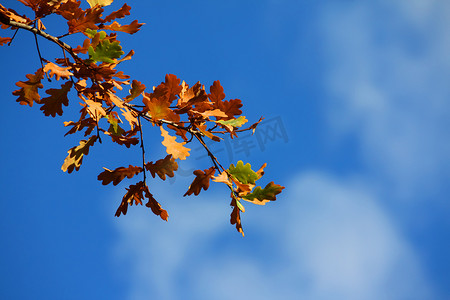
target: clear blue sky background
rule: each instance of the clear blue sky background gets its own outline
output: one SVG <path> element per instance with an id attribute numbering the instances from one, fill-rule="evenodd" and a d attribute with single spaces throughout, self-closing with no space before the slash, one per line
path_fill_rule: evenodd
<path id="1" fill-rule="evenodd" d="M 200 81 L 208 87 L 215 80 L 221 81 L 228 99 L 239 98 L 245 103 L 244 115 L 255 122 L 262 114 L 266 119 L 258 135 L 243 138 L 240 144 L 229 141 L 216 149 L 225 165 L 241 159 L 257 168 L 267 161 L 266 183 L 273 180 L 287 187 L 276 202 L 263 206 L 246 205 L 247 211 L 242 216 L 246 237 L 242 238 L 229 223 L 229 196 L 224 186 L 214 185 L 199 197 L 182 197 L 193 177 L 186 175 L 194 168 L 206 168 L 208 163 L 200 149 L 193 150 L 190 159 L 181 165 L 181 174 L 166 183 L 149 179 L 150 190 L 171 215 L 167 224 L 143 207 L 132 207 L 126 217 L 115 218 L 114 214 L 127 185 L 105 187 L 95 178 L 102 168 L 140 163 L 139 148 L 123 151 L 105 137 L 103 144 L 92 149 L 79 172 L 69 175 L 60 170 L 67 150 L 77 144 L 81 136 L 62 137 L 66 131 L 61 122 L 73 119 L 80 106 L 75 96 L 64 117 L 46 118 L 39 109 L 20 106 L 11 94 L 17 82 L 39 67 L 33 36 L 27 32 L 19 32 L 11 47 L 1 47 L 0 88 L 2 92 L 0 166 L 1 229 L 0 266 L 0 299 L 233 299 L 450 299 L 450 204 L 449 200 L 450 158 L 450 2 L 445 0 L 315 1 L 272 0 L 268 1 L 133 1 L 131 18 L 147 23 L 137 35 L 122 37 L 124 50 L 136 50 L 133 60 L 121 64 L 125 72 L 150 87 L 162 81 L 166 73 L 172 73 L 191 84 Z M 158 132 L 147 126 L 147 151 L 150 160 L 159 159 L 164 153 Z M 61 55 L 59 49 L 41 39 L 42 54 L 48 59 Z M 1 3 L 23 13 L 29 12 L 14 1 L 8 0 Z M 62 34 L 63 28 L 53 28 L 49 19 L 49 33 Z M 11 31 L 1 30 L 0 36 L 11 36 Z M 110 12 L 124 3 L 116 0 Z"/>

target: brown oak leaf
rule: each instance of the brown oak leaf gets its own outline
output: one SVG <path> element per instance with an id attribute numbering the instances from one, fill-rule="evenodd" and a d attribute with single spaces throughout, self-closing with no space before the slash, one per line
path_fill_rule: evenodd
<path id="1" fill-rule="evenodd" d="M 106 185 L 112 182 L 114 186 L 115 185 L 119 184 L 125 177 L 130 178 L 142 172 L 142 168 L 141 167 L 129 165 L 129 167 L 128 168 L 122 167 L 117 168 L 113 171 L 106 168 L 105 167 L 103 172 L 98 175 L 98 180 L 102 181 L 102 185 Z"/>
<path id="2" fill-rule="evenodd" d="M 145 195 L 148 200 L 148 201 L 145 206 L 151 208 L 152 212 L 156 215 L 160 216 L 162 220 L 168 221 L 168 218 L 169 216 L 166 210 L 162 209 L 161 205 L 155 200 L 153 196 L 149 191 L 147 186 L 145 185 L 144 189 Z"/>
<path id="3" fill-rule="evenodd" d="M 189 187 L 188 191 L 184 194 L 184 196 L 193 194 L 197 196 L 200 192 L 202 188 L 206 191 L 209 187 L 210 180 L 212 176 L 213 176 L 215 172 L 215 168 L 213 167 L 208 168 L 210 169 L 205 169 L 204 171 L 200 170 L 196 170 L 192 173 L 197 176 L 196 177 Z"/>
<path id="4" fill-rule="evenodd" d="M 178 165 L 174 158 L 173 159 L 172 155 L 168 155 L 163 159 L 158 160 L 154 163 L 150 162 L 145 165 L 146 170 L 150 171 L 153 178 L 155 178 L 156 173 L 162 180 L 166 180 L 166 175 L 169 177 L 174 177 L 174 171 L 178 170 Z"/>
<path id="5" fill-rule="evenodd" d="M 237 231 L 240 232 L 244 237 L 244 232 L 242 227 L 240 215 L 240 210 L 238 206 L 237 201 L 232 194 L 232 200 L 230 204 L 233 208 L 230 218 L 230 222 L 231 224 L 236 226 Z"/>
<path id="6" fill-rule="evenodd" d="M 63 114 L 62 105 L 68 106 L 69 100 L 67 96 L 72 86 L 72 82 L 68 81 L 62 85 L 60 89 L 49 89 L 45 92 L 51 96 L 42 99 L 40 103 L 43 104 L 40 109 L 47 116 L 51 115 L 53 118 L 57 114 L 61 116 Z"/>

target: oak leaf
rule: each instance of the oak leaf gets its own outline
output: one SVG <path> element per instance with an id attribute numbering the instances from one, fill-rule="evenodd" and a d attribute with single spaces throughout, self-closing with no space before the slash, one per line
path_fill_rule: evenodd
<path id="1" fill-rule="evenodd" d="M 61 116 L 63 114 L 62 105 L 68 106 L 69 100 L 67 96 L 72 86 L 72 82 L 68 81 L 62 85 L 60 89 L 49 89 L 45 92 L 51 96 L 42 99 L 40 103 L 43 104 L 40 109 L 47 116 L 51 115 L 53 118 L 57 114 Z"/>
<path id="2" fill-rule="evenodd" d="M 208 94 L 208 96 L 212 102 L 217 103 L 221 101 L 225 98 L 225 95 L 224 90 L 220 83 L 220 81 L 216 80 L 218 81 L 214 81 L 213 85 L 211 85 L 210 90 L 210 94 Z"/>
<path id="3" fill-rule="evenodd" d="M 128 25 L 122 25 L 115 21 L 112 24 L 103 26 L 102 28 L 105 29 L 115 31 L 125 32 L 126 33 L 133 34 L 140 30 L 140 27 L 146 23 L 138 23 L 137 19 L 136 21 L 135 19 L 133 22 Z"/>
<path id="4" fill-rule="evenodd" d="M 161 135 L 162 135 L 164 139 L 162 143 L 166 148 L 167 153 L 172 155 L 174 159 L 179 159 L 184 160 L 190 155 L 189 150 L 190 152 L 190 149 L 183 146 L 187 143 L 185 142 L 180 143 L 176 142 L 176 137 L 172 136 L 170 136 L 168 132 L 161 126 L 160 125 Z"/>
<path id="5" fill-rule="evenodd" d="M 276 199 L 276 195 L 280 193 L 285 188 L 282 186 L 278 185 L 273 182 L 269 182 L 263 190 L 260 186 L 257 186 L 253 192 L 242 197 L 245 201 L 251 202 L 255 204 L 262 205 L 270 201 L 275 201 Z"/>
<path id="6" fill-rule="evenodd" d="M 93 135 L 95 136 L 91 136 L 88 140 L 81 140 L 79 145 L 72 148 L 68 150 L 68 154 L 69 154 L 66 158 L 61 168 L 63 172 L 69 171 L 67 172 L 70 173 L 74 170 L 78 171 L 82 163 L 83 157 L 89 153 L 89 147 L 93 146 L 93 145 L 97 139 L 97 135 Z"/>
<path id="7" fill-rule="evenodd" d="M 215 168 L 213 167 L 208 168 L 210 169 L 205 169 L 204 171 L 200 170 L 196 170 L 192 173 L 197 176 L 196 177 L 189 187 L 188 191 L 184 194 L 184 196 L 193 194 L 197 196 L 200 192 L 202 188 L 206 191 L 209 187 L 211 177 L 213 176 L 215 172 Z"/>
<path id="8" fill-rule="evenodd" d="M 91 45 L 88 49 L 89 59 L 96 62 L 114 63 L 116 58 L 118 58 L 124 54 L 121 47 L 119 42 L 115 41 L 111 43 L 108 39 L 105 39 L 99 42 L 95 48 Z"/>
<path id="9" fill-rule="evenodd" d="M 154 122 L 165 119 L 168 120 L 174 118 L 174 113 L 170 108 L 170 102 L 163 96 L 157 97 L 153 94 L 143 93 L 143 102 L 147 110 Z"/>
<path id="10" fill-rule="evenodd" d="M 9 43 L 12 39 L 8 37 L 4 38 L 5 37 L 0 37 L 0 46 L 5 45 L 3 44 Z"/>
<path id="11" fill-rule="evenodd" d="M 156 173 L 162 180 L 166 180 L 166 175 L 169 177 L 174 177 L 174 171 L 178 170 L 178 165 L 174 158 L 173 159 L 172 155 L 167 155 L 164 159 L 160 159 L 155 162 L 156 163 L 150 162 L 145 165 L 146 170 L 150 171 L 153 178 L 155 178 Z"/>
<path id="12" fill-rule="evenodd" d="M 38 93 L 38 89 L 42 89 L 44 84 L 40 83 L 44 76 L 44 73 L 40 67 L 35 74 L 27 74 L 28 81 L 20 81 L 16 83 L 17 86 L 21 88 L 21 89 L 13 91 L 12 95 L 19 96 L 19 97 L 16 101 L 22 105 L 26 105 L 33 106 L 33 102 L 40 103 L 40 96 Z"/>
<path id="13" fill-rule="evenodd" d="M 115 11 L 107 16 L 103 21 L 105 23 L 107 23 L 115 19 L 118 19 L 123 18 L 128 15 L 130 15 L 130 11 L 131 7 L 126 4 L 124 4 L 119 10 Z"/>
<path id="14" fill-rule="evenodd" d="M 143 192 L 143 188 L 145 184 L 143 181 L 141 181 L 134 185 L 130 185 L 127 189 L 126 187 L 127 192 L 122 199 L 121 203 L 117 210 L 115 214 L 116 217 L 119 217 L 121 214 L 126 215 L 128 207 L 128 205 L 134 205 L 132 204 L 138 205 L 138 204 L 142 205 L 142 200 L 144 199 Z"/>
<path id="15" fill-rule="evenodd" d="M 102 7 L 110 5 L 113 1 L 114 0 L 87 0 L 87 1 L 89 4 L 91 8 L 97 5 L 102 6 Z"/>
<path id="16" fill-rule="evenodd" d="M 75 15 L 70 16 L 73 17 L 67 22 L 69 27 L 69 33 L 83 32 L 87 29 L 98 29 L 98 26 L 95 24 L 102 22 L 100 17 L 103 11 L 103 9 L 99 7 L 94 7 L 86 10 L 80 15 Z"/>
<path id="17" fill-rule="evenodd" d="M 222 111 L 226 114 L 227 114 L 227 118 L 224 119 L 233 119 L 235 115 L 239 115 L 243 112 L 239 109 L 243 106 L 241 100 L 237 99 L 233 99 L 228 101 L 227 100 L 221 101 L 214 103 L 214 108 L 220 109 Z"/>
<path id="18" fill-rule="evenodd" d="M 129 94 L 131 94 L 125 97 L 126 101 L 129 102 L 137 97 L 145 91 L 146 86 L 140 82 L 136 80 L 133 80 L 131 85 L 131 89 L 129 90 Z"/>
<path id="19" fill-rule="evenodd" d="M 161 205 L 155 200 L 153 196 L 149 191 L 147 186 L 145 184 L 145 190 L 144 190 L 146 198 L 147 196 L 148 201 L 145 206 L 151 208 L 152 212 L 156 215 L 160 216 L 162 220 L 168 221 L 168 216 L 169 216 L 166 210 L 162 209 Z"/>
<path id="20" fill-rule="evenodd" d="M 50 70 L 50 74 L 49 77 L 52 78 L 54 74 L 57 81 L 58 80 L 61 78 L 66 79 L 68 79 L 74 74 L 67 70 L 71 69 L 71 67 L 65 67 L 67 68 L 61 67 L 51 62 L 48 62 L 44 67 L 43 71 L 45 72 L 49 72 Z"/>
<path id="21" fill-rule="evenodd" d="M 244 165 L 242 160 L 238 161 L 235 167 L 232 163 L 230 166 L 228 170 L 227 170 L 229 174 L 231 174 L 233 178 L 237 179 L 240 183 L 247 184 L 255 184 L 255 181 L 259 179 L 260 177 L 257 173 L 252 170 L 251 167 L 250 163 L 248 163 Z"/>
<path id="22" fill-rule="evenodd" d="M 117 168 L 113 171 L 106 168 L 105 167 L 103 172 L 98 175 L 98 180 L 102 181 L 102 185 L 106 185 L 112 182 L 114 186 L 115 185 L 119 184 L 125 177 L 130 178 L 142 172 L 142 168 L 141 167 L 129 165 L 129 167 L 128 168 L 122 167 Z"/>
<path id="23" fill-rule="evenodd" d="M 227 130 L 232 131 L 234 130 L 234 128 L 240 127 L 244 124 L 248 122 L 248 121 L 245 116 L 241 116 L 235 119 L 223 120 L 218 120 L 213 122 L 223 125 Z"/>
<path id="24" fill-rule="evenodd" d="M 244 237 L 244 232 L 242 227 L 240 215 L 240 209 L 238 206 L 237 201 L 233 195 L 232 196 L 232 200 L 230 204 L 233 208 L 230 218 L 230 222 L 231 224 L 236 226 L 237 231 L 240 232 Z"/>

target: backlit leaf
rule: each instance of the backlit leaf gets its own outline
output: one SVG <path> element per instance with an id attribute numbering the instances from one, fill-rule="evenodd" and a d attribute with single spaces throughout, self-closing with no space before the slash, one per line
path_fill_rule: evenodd
<path id="1" fill-rule="evenodd" d="M 245 200 L 251 202 L 255 204 L 262 205 L 270 201 L 275 201 L 276 199 L 276 195 L 280 193 L 284 188 L 285 187 L 275 184 L 273 182 L 268 183 L 264 189 L 263 189 L 259 186 L 255 188 L 253 192 L 242 197 Z"/>
<path id="2" fill-rule="evenodd" d="M 104 39 L 98 44 L 95 49 L 90 45 L 88 49 L 89 58 L 94 61 L 97 62 L 114 63 L 116 58 L 118 58 L 124 54 L 121 47 L 119 42 L 115 41 L 111 43 L 108 39 Z"/>
<path id="3" fill-rule="evenodd" d="M 97 5 L 102 6 L 106 6 L 110 5 L 113 1 L 114 0 L 87 0 L 87 1 L 89 4 L 91 8 Z"/>
<path id="4" fill-rule="evenodd" d="M 68 79 L 74 74 L 67 70 L 71 69 L 71 67 L 65 67 L 67 68 L 61 67 L 51 62 L 48 62 L 44 67 L 44 72 L 50 72 L 49 78 L 53 77 L 54 74 L 57 81 L 58 80 L 61 78 L 66 79 Z"/>
<path id="5" fill-rule="evenodd" d="M 160 125 L 161 135 L 162 135 L 164 139 L 162 143 L 166 148 L 167 153 L 172 155 L 175 159 L 179 159 L 184 160 L 190 155 L 189 150 L 190 152 L 190 149 L 183 146 L 187 143 L 185 142 L 180 143 L 176 142 L 176 137 L 172 136 L 170 136 L 168 132 L 161 126 Z"/>
<path id="6" fill-rule="evenodd" d="M 236 179 L 240 182 L 244 184 L 254 184 L 257 179 L 259 179 L 259 178 L 258 174 L 251 169 L 251 167 L 250 163 L 248 163 L 244 165 L 242 161 L 241 160 L 237 162 L 236 167 L 232 164 L 230 166 L 228 170 L 227 171 Z"/>
<path id="7" fill-rule="evenodd" d="M 93 135 L 95 136 L 91 136 L 88 140 L 81 140 L 79 145 L 69 149 L 68 154 L 69 154 L 66 158 L 61 168 L 63 172 L 69 171 L 67 172 L 70 173 L 74 170 L 78 171 L 82 163 L 83 157 L 89 153 L 89 147 L 93 146 L 93 145 L 97 139 L 97 136 Z"/>
<path id="8" fill-rule="evenodd" d="M 124 4 L 119 10 L 112 13 L 106 17 L 105 16 L 104 23 L 107 23 L 115 19 L 123 18 L 128 15 L 130 15 L 130 11 L 131 7 L 126 4 Z M 111 1 L 112 3 L 112 0 L 108 0 Z"/>

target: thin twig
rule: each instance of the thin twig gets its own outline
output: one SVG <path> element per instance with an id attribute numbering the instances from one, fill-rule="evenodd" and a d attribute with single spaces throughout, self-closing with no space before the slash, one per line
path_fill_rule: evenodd
<path id="1" fill-rule="evenodd" d="M 36 32 L 33 32 L 34 34 L 36 46 L 40 62 L 42 69 L 43 71 L 44 69 L 43 60 L 40 50 L 39 46 Z M 50 78 L 48 76 L 47 72 L 45 72 L 46 77 L 49 82 L 51 82 Z M 36 22 L 34 22 L 34 26 L 36 26 Z"/>
<path id="2" fill-rule="evenodd" d="M 9 43 L 8 42 L 8 46 L 10 46 L 16 35 L 19 29 L 20 28 L 17 28 L 14 33 Z"/>
<path id="3" fill-rule="evenodd" d="M 145 186 L 146 184 L 146 177 L 145 160 L 145 152 L 143 140 L 143 135 L 141 123 L 140 119 L 140 115 L 138 115 L 138 123 L 140 135 L 141 142 L 142 156 L 142 163 L 143 173 L 144 181 L 143 179 Z"/>

